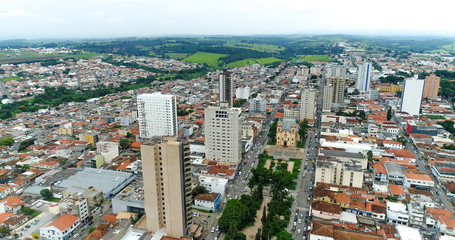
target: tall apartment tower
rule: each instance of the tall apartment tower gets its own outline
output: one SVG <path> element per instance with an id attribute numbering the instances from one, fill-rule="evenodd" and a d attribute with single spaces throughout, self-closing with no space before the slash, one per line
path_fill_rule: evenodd
<path id="1" fill-rule="evenodd" d="M 231 78 L 231 74 L 227 69 L 223 69 L 223 74 L 222 72 L 219 76 L 219 103 L 228 103 L 228 106 L 231 107 L 233 106 L 233 82 Z"/>
<path id="2" fill-rule="evenodd" d="M 332 91 L 332 103 L 341 104 L 342 104 L 344 100 L 344 96 L 346 80 L 345 78 L 339 78 L 335 77 L 337 78 L 328 78 L 326 84 L 326 85 L 330 85 L 331 84 L 333 86 Z"/>
<path id="3" fill-rule="evenodd" d="M 423 98 L 434 98 L 438 96 L 438 92 L 440 84 L 440 77 L 438 77 L 434 74 L 430 74 L 432 75 L 426 77 L 425 80 L 424 89 Z"/>
<path id="4" fill-rule="evenodd" d="M 334 65 L 329 67 L 328 66 L 326 74 L 326 78 L 337 77 L 346 78 L 347 76 L 347 70 L 346 66 L 338 65 Z"/>
<path id="5" fill-rule="evenodd" d="M 147 217 L 147 230 L 155 233 L 159 230 L 166 230 L 167 236 L 176 237 L 186 236 L 188 227 L 192 222 L 191 170 L 190 163 L 190 151 L 189 144 L 178 141 L 175 137 L 157 137 L 144 142 L 141 146 L 142 165 L 143 173 L 145 210 Z"/>
<path id="6" fill-rule="evenodd" d="M 416 78 L 407 79 L 404 81 L 404 85 L 402 97 L 402 101 L 401 108 L 400 110 L 406 112 L 411 115 L 419 115 L 420 113 L 421 103 L 422 99 L 425 80 L 419 80 L 415 77 Z"/>
<path id="7" fill-rule="evenodd" d="M 241 146 L 240 142 L 241 138 L 241 126 L 240 122 L 241 112 L 240 108 L 229 108 L 226 102 L 220 106 L 210 106 L 205 109 L 205 137 L 206 159 L 221 162 L 228 162 L 233 164 L 237 164 L 241 157 Z"/>
<path id="8" fill-rule="evenodd" d="M 329 112 L 331 111 L 333 95 L 333 85 L 329 84 L 324 87 L 323 96 L 323 106 L 322 110 L 325 112 Z"/>
<path id="9" fill-rule="evenodd" d="M 267 110 L 267 100 L 264 99 L 260 97 L 255 97 L 257 98 L 252 99 L 249 101 L 250 107 L 250 113 L 258 113 L 265 114 Z"/>
<path id="10" fill-rule="evenodd" d="M 369 91 L 370 87 L 370 85 L 372 70 L 371 64 L 367 63 L 362 63 L 364 64 L 360 64 L 358 68 L 358 76 L 357 81 L 356 88 L 361 92 Z"/>
<path id="11" fill-rule="evenodd" d="M 305 119 L 314 119 L 315 105 L 316 104 L 315 99 L 315 90 L 313 89 L 305 88 L 301 93 L 301 101 L 300 118 L 301 122 Z"/>
<path id="12" fill-rule="evenodd" d="M 138 95 L 137 99 L 138 117 L 140 136 L 143 139 L 147 139 L 158 136 L 176 136 L 178 131 L 177 124 L 177 116 L 176 97 L 173 95 L 167 95 L 157 92 L 155 93 Z"/>

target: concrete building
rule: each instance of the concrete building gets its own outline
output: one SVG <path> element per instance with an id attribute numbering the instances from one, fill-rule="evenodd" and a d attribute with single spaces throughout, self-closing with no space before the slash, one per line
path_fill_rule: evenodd
<path id="1" fill-rule="evenodd" d="M 315 97 L 316 91 L 313 89 L 305 88 L 301 93 L 301 102 L 300 117 L 300 121 L 302 121 L 306 119 L 311 120 L 309 119 L 314 120 L 315 112 L 315 103 L 316 105 Z"/>
<path id="2" fill-rule="evenodd" d="M 416 188 L 428 190 L 434 187 L 434 182 L 429 175 L 425 174 L 413 173 L 405 173 L 405 184 L 407 188 L 412 187 L 412 188 Z"/>
<path id="3" fill-rule="evenodd" d="M 221 194 L 217 193 L 202 193 L 204 194 L 200 194 L 195 197 L 195 201 L 194 205 L 198 208 L 200 208 L 211 211 L 215 212 L 220 207 L 221 203 Z"/>
<path id="4" fill-rule="evenodd" d="M 346 78 L 347 76 L 347 70 L 346 66 L 338 65 L 333 65 L 335 66 L 331 66 L 327 67 L 326 78 L 337 77 Z"/>
<path id="5" fill-rule="evenodd" d="M 138 186 L 134 187 L 127 187 L 124 189 L 113 198 L 112 199 L 112 213 L 117 214 L 120 212 L 130 212 L 139 214 L 141 216 L 145 214 L 145 210 L 144 193 L 143 186 Z"/>
<path id="6" fill-rule="evenodd" d="M 222 195 L 224 195 L 228 181 L 228 179 L 215 177 L 205 176 L 199 176 L 199 181 L 200 185 L 205 187 L 209 192 L 219 193 Z"/>
<path id="7" fill-rule="evenodd" d="M 89 214 L 89 207 L 88 200 L 84 198 L 82 199 L 73 198 L 69 197 L 69 198 L 62 199 L 58 204 L 59 204 L 59 208 L 60 214 L 71 214 L 77 217 L 79 217 L 80 221 L 83 222 L 87 220 L 90 215 Z"/>
<path id="8" fill-rule="evenodd" d="M 333 161 L 318 161 L 316 167 L 315 182 L 322 182 L 332 184 L 362 188 L 363 178 L 364 178 L 362 168 L 360 163 L 356 161 L 345 162 Z"/>
<path id="9" fill-rule="evenodd" d="M 61 216 L 55 220 L 45 227 L 40 228 L 40 239 L 43 240 L 51 240 L 66 239 L 70 237 L 73 232 L 80 224 L 80 219 L 77 217 L 71 214 L 66 214 Z"/>
<path id="10" fill-rule="evenodd" d="M 438 92 L 440 84 L 440 80 L 441 78 L 436 76 L 435 74 L 431 74 L 431 75 L 426 77 L 425 80 L 423 96 L 423 98 L 434 98 L 438 96 Z"/>
<path id="11" fill-rule="evenodd" d="M 419 80 L 415 78 L 414 79 L 410 78 L 412 79 L 406 79 L 404 83 L 404 87 L 402 97 L 402 101 L 400 111 L 405 112 L 406 112 L 411 115 L 418 115 L 420 114 L 421 104 L 423 94 L 424 84 L 424 80 Z"/>
<path id="12" fill-rule="evenodd" d="M 407 225 L 409 221 L 409 216 L 407 208 L 404 204 L 396 202 L 389 202 L 391 201 L 387 202 L 387 222 L 392 223 L 398 224 Z"/>
<path id="13" fill-rule="evenodd" d="M 267 100 L 264 99 L 260 97 L 255 97 L 257 98 L 252 99 L 249 101 L 250 107 L 250 113 L 258 113 L 265 114 L 267 110 Z"/>
<path id="14" fill-rule="evenodd" d="M 323 111 L 326 112 L 330 112 L 332 107 L 333 89 L 333 85 L 329 84 L 324 87 L 323 96 Z"/>
<path id="15" fill-rule="evenodd" d="M 333 86 L 332 93 L 332 103 L 341 104 L 343 103 L 344 99 L 345 88 L 346 80 L 345 78 L 328 78 L 326 84 L 327 85 L 331 85 Z"/>
<path id="16" fill-rule="evenodd" d="M 177 116 L 176 97 L 173 95 L 165 95 L 157 92 L 150 94 L 142 94 L 137 96 L 138 117 L 140 136 L 143 139 L 147 139 L 158 136 L 176 136 L 178 131 L 177 124 Z"/>
<path id="17" fill-rule="evenodd" d="M 372 72 L 372 68 L 371 64 L 367 63 L 362 63 L 364 64 L 360 64 L 358 68 L 358 75 L 356 87 L 360 92 L 364 92 L 369 91 Z"/>
<path id="18" fill-rule="evenodd" d="M 147 229 L 152 232 L 156 232 L 160 230 L 165 230 L 170 237 L 178 237 L 186 235 L 188 226 L 192 223 L 192 210 L 191 205 L 192 201 L 191 192 L 191 181 L 190 150 L 188 144 L 179 141 L 175 138 L 167 137 L 162 138 L 155 138 L 141 144 L 142 166 L 143 172 L 148 174 L 143 174 L 145 207 L 145 211 L 147 216 Z"/>
<path id="19" fill-rule="evenodd" d="M 250 95 L 251 92 L 250 87 L 246 86 L 247 87 L 237 88 L 236 91 L 236 98 L 239 99 L 249 99 Z"/>
<path id="20" fill-rule="evenodd" d="M 300 110 L 297 108 L 293 108 L 289 109 L 284 109 L 284 119 L 292 119 L 298 121 L 300 120 Z"/>
<path id="21" fill-rule="evenodd" d="M 223 74 L 222 72 L 219 76 L 219 103 L 227 103 L 229 107 L 233 107 L 233 82 L 231 78 L 231 74 L 227 69 L 223 69 Z"/>
<path id="22" fill-rule="evenodd" d="M 241 113 L 241 109 L 227 107 L 227 104 L 222 104 L 222 106 L 210 106 L 205 109 L 205 135 L 206 155 L 206 159 L 221 162 L 227 162 L 237 164 L 241 157 L 241 147 L 240 143 L 241 129 L 240 123 Z"/>
<path id="23" fill-rule="evenodd" d="M 96 151 L 97 155 L 99 155 L 103 156 L 105 164 L 106 163 L 111 163 L 112 160 L 118 156 L 119 156 L 119 144 L 118 142 L 100 141 L 96 144 Z"/>

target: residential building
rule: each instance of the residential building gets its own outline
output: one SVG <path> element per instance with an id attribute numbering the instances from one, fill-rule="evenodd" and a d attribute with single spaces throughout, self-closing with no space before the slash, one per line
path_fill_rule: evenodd
<path id="1" fill-rule="evenodd" d="M 105 163 L 110 163 L 115 157 L 119 156 L 119 143 L 117 142 L 103 141 L 99 141 L 96 145 L 96 151 L 97 155 L 102 155 Z"/>
<path id="2" fill-rule="evenodd" d="M 137 96 L 138 117 L 140 136 L 143 139 L 147 139 L 158 136 L 176 136 L 178 131 L 177 124 L 177 116 L 176 97 L 173 95 L 165 95 L 157 92 L 150 94 L 142 94 Z"/>
<path id="3" fill-rule="evenodd" d="M 199 181 L 200 185 L 205 187 L 207 191 L 215 193 L 219 193 L 223 196 L 226 189 L 228 181 L 228 179 L 224 178 L 213 177 L 207 176 L 201 176 L 203 175 L 199 176 Z"/>
<path id="4" fill-rule="evenodd" d="M 233 107 L 233 82 L 231 78 L 231 73 L 227 69 L 223 69 L 223 74 L 222 72 L 219 76 L 219 103 L 227 103 L 229 107 Z"/>
<path id="5" fill-rule="evenodd" d="M 327 67 L 327 71 L 325 75 L 326 78 L 337 77 L 346 78 L 347 76 L 347 70 L 346 66 L 338 65 L 335 65 Z"/>
<path id="6" fill-rule="evenodd" d="M 43 240 L 58 240 L 65 239 L 69 238 L 72 233 L 80 224 L 80 219 L 77 217 L 71 214 L 64 214 L 55 220 L 45 227 L 40 228 L 40 239 Z"/>
<path id="7" fill-rule="evenodd" d="M 332 161 L 318 161 L 316 167 L 315 182 L 321 182 L 346 186 L 349 186 L 361 188 L 363 181 L 363 171 L 360 163 L 353 160 L 348 162 Z"/>
<path id="8" fill-rule="evenodd" d="M 236 98 L 239 99 L 249 99 L 250 95 L 250 87 L 246 86 L 247 87 L 237 88 L 236 91 Z"/>
<path id="9" fill-rule="evenodd" d="M 306 119 L 310 120 L 314 120 L 315 112 L 315 106 L 316 102 L 315 99 L 316 91 L 313 89 L 305 88 L 301 93 L 301 102 L 300 117 L 300 121 L 302 121 Z"/>
<path id="10" fill-rule="evenodd" d="M 342 104 L 344 100 L 344 98 L 346 79 L 344 78 L 335 77 L 333 78 L 328 78 L 326 81 L 326 85 L 331 85 L 333 86 L 332 91 L 332 101 L 331 99 L 332 104 Z"/>
<path id="11" fill-rule="evenodd" d="M 338 220 L 340 217 L 342 211 L 341 207 L 336 204 L 334 204 L 316 200 L 312 202 L 311 207 L 312 215 L 315 217 L 328 220 Z"/>
<path id="12" fill-rule="evenodd" d="M 300 110 L 296 108 L 292 108 L 288 109 L 284 109 L 284 119 L 291 119 L 299 121 L 300 119 Z"/>
<path id="13" fill-rule="evenodd" d="M 420 114 L 421 104 L 423 94 L 424 84 L 424 80 L 419 80 L 415 78 L 410 78 L 412 79 L 406 79 L 404 83 L 404 87 L 402 95 L 402 101 L 400 111 L 405 112 L 406 112 L 411 115 L 418 115 Z"/>
<path id="14" fill-rule="evenodd" d="M 215 212 L 220 207 L 221 203 L 221 194 L 217 193 L 202 193 L 204 194 L 199 194 L 194 198 L 195 202 L 194 204 L 197 208 L 201 208 L 207 210 Z"/>
<path id="15" fill-rule="evenodd" d="M 409 216 L 407 208 L 405 204 L 396 202 L 389 202 L 391 201 L 387 202 L 387 222 L 392 223 L 407 225 L 409 221 Z"/>
<path id="16" fill-rule="evenodd" d="M 0 213 L 11 212 L 15 214 L 19 212 L 24 203 L 22 200 L 22 197 L 8 196 L 0 201 Z"/>
<path id="17" fill-rule="evenodd" d="M 441 78 L 436 76 L 435 74 L 431 74 L 430 76 L 426 76 L 425 81 L 424 87 L 423 98 L 434 98 L 438 96 L 438 92 Z"/>
<path id="18" fill-rule="evenodd" d="M 145 142 L 141 145 L 142 165 L 143 172 L 148 173 L 143 175 L 144 189 L 145 211 L 147 216 L 147 229 L 152 232 L 156 232 L 160 230 L 165 230 L 168 236 L 175 237 L 186 236 L 188 225 L 192 224 L 192 210 L 191 205 L 192 201 L 191 192 L 191 181 L 190 150 L 188 144 L 180 141 L 173 137 L 165 137 L 161 138 L 155 138 Z"/>
<path id="19" fill-rule="evenodd" d="M 265 114 L 267 110 L 267 100 L 264 99 L 260 97 L 255 97 L 257 98 L 252 99 L 249 101 L 250 107 L 250 113 L 258 113 Z"/>
<path id="20" fill-rule="evenodd" d="M 358 75 L 356 87 L 360 92 L 365 92 L 370 90 L 370 86 L 372 71 L 372 67 L 370 63 L 363 63 L 359 65 L 358 70 Z"/>
<path id="21" fill-rule="evenodd" d="M 326 112 L 330 112 L 332 107 L 333 89 L 334 89 L 333 85 L 329 84 L 324 87 L 323 96 L 323 111 Z"/>
<path id="22" fill-rule="evenodd" d="M 406 187 L 410 187 L 428 190 L 430 188 L 434 187 L 434 182 L 428 174 L 414 173 L 405 173 L 405 183 Z"/>
<path id="23" fill-rule="evenodd" d="M 61 214 L 71 214 L 78 217 L 79 218 L 81 222 L 83 222 L 88 219 L 89 215 L 89 209 L 88 200 L 85 198 L 79 199 L 73 198 L 69 197 L 71 198 L 65 198 L 61 200 L 58 204 L 59 204 L 59 210 Z"/>
<path id="24" fill-rule="evenodd" d="M 279 120 L 277 124 L 276 137 L 276 144 L 277 146 L 288 147 L 296 147 L 298 142 L 300 141 L 299 131 L 299 127 L 297 123 L 296 123 L 294 119 L 284 119 L 283 121 Z"/>
<path id="25" fill-rule="evenodd" d="M 222 106 L 210 106 L 205 109 L 205 135 L 206 159 L 221 162 L 227 162 L 237 164 L 241 157 L 241 150 L 242 150 L 240 142 L 241 130 L 240 122 L 241 114 L 241 109 L 227 107 L 227 104 L 222 104 Z"/>

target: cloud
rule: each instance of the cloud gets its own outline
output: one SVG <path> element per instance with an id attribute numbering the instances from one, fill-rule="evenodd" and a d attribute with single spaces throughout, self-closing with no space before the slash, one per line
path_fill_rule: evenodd
<path id="1" fill-rule="evenodd" d="M 87 15 L 89 16 L 93 16 L 95 17 L 104 15 L 105 12 L 103 11 L 91 11 L 93 12 L 88 12 Z"/>
<path id="2" fill-rule="evenodd" d="M 21 17 L 30 16 L 24 9 L 14 9 L 4 12 L 0 12 L 0 17 L 3 18 L 17 17 Z M 33 15 L 32 13 L 31 15 Z"/>

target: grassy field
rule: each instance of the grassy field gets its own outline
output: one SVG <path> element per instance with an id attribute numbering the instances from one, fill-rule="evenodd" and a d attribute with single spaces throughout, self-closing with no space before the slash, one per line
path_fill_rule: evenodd
<path id="1" fill-rule="evenodd" d="M 307 61 L 311 62 L 312 61 L 329 62 L 330 61 L 329 56 L 330 55 L 306 55 L 306 56 L 302 58 L 297 58 L 293 60 L 295 61 L 300 60 Z"/>
<path id="2" fill-rule="evenodd" d="M 10 50 L 6 51 L 0 51 L 0 63 L 11 63 L 18 62 L 37 61 L 41 61 L 53 59 L 59 59 L 72 58 L 81 59 L 79 58 L 85 59 L 89 59 L 101 54 L 90 52 L 83 52 L 80 54 L 41 54 L 34 52 L 23 50 L 16 52 Z"/>
<path id="3" fill-rule="evenodd" d="M 19 77 L 8 77 L 0 79 L 4 82 L 6 82 L 14 80 L 21 80 L 21 78 Z"/>
<path id="4" fill-rule="evenodd" d="M 202 52 L 196 52 L 196 53 L 182 60 L 184 61 L 196 63 L 200 63 L 201 64 L 205 63 L 210 66 L 215 67 L 219 66 L 218 62 L 219 58 L 226 56 L 228 55 L 224 54 L 220 54 L 203 52 Z"/>
<path id="5" fill-rule="evenodd" d="M 451 44 L 442 46 L 441 49 L 433 50 L 428 52 L 432 52 L 447 53 L 455 53 L 455 42 L 454 42 Z"/>
<path id="6" fill-rule="evenodd" d="M 239 41 L 233 40 L 228 40 L 225 45 L 225 46 L 230 47 L 242 48 L 254 50 L 259 51 L 275 51 L 284 50 L 284 48 L 279 46 L 270 44 L 250 43 L 243 43 Z"/>
<path id="7" fill-rule="evenodd" d="M 251 65 L 257 63 L 263 66 L 264 65 L 272 63 L 284 61 L 281 59 L 279 59 L 274 57 L 270 57 L 268 58 L 261 58 L 255 59 L 251 58 L 245 59 L 238 61 L 232 62 L 227 64 L 228 67 L 241 67 L 247 65 Z"/>
<path id="8" fill-rule="evenodd" d="M 186 58 L 189 55 L 186 53 L 168 53 L 167 56 L 168 54 L 169 58 L 178 60 Z"/>

